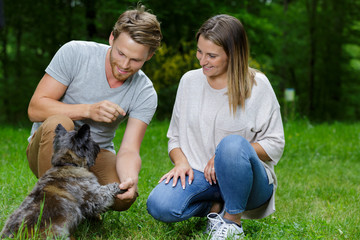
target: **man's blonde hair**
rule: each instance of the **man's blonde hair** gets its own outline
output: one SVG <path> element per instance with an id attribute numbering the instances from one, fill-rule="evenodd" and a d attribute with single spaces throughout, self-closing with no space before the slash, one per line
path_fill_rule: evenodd
<path id="1" fill-rule="evenodd" d="M 159 23 L 155 15 L 152 14 L 145 10 L 145 6 L 140 4 L 139 4 L 136 9 L 126 11 L 122 14 L 119 17 L 113 28 L 113 34 L 115 41 L 121 32 L 125 32 L 129 34 L 132 39 L 137 43 L 149 46 L 150 48 L 149 52 L 152 53 L 156 51 L 160 45 L 162 39 L 162 35 Z"/>

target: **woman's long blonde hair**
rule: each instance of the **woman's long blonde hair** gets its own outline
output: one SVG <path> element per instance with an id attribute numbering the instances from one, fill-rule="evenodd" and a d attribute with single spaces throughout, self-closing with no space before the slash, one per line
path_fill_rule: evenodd
<path id="1" fill-rule="evenodd" d="M 245 100 L 250 97 L 253 85 L 256 84 L 255 79 L 255 70 L 250 68 L 248 64 L 249 58 L 249 48 L 247 35 L 243 26 L 237 18 L 223 14 L 221 15 L 217 15 L 207 20 L 200 28 L 196 35 L 197 41 L 201 35 L 206 39 L 223 48 L 228 57 L 227 81 L 229 104 L 230 109 L 235 115 L 238 105 L 244 110 L 245 108 Z"/>

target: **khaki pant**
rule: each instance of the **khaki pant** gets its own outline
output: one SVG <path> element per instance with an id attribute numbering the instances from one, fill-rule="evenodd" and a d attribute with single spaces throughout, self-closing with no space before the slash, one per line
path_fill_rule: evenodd
<path id="1" fill-rule="evenodd" d="M 74 129 L 74 123 L 69 117 L 62 115 L 54 115 L 45 120 L 34 134 L 27 148 L 27 156 L 30 168 L 37 178 L 40 178 L 47 170 L 51 168 L 51 159 L 53 152 L 53 141 L 55 134 L 55 128 L 60 122 L 66 130 L 69 131 Z M 114 153 L 104 149 L 101 149 L 98 155 L 94 166 L 90 167 L 90 171 L 94 173 L 98 179 L 99 183 L 103 185 L 115 182 L 121 183 L 116 171 L 116 156 Z M 115 204 L 112 208 L 117 211 L 124 211 L 128 209 L 136 199 L 136 198 L 132 201 L 127 203 L 123 202 L 116 198 Z"/>

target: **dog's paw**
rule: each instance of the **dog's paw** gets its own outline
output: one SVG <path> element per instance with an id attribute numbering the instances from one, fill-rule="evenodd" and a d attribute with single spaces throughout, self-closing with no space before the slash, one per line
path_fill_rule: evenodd
<path id="1" fill-rule="evenodd" d="M 125 190 L 123 190 L 119 188 L 119 183 L 111 183 L 113 184 L 108 184 L 110 185 L 109 188 L 110 188 L 112 193 L 114 193 L 114 195 L 121 194 L 127 191 Z"/>
<path id="2" fill-rule="evenodd" d="M 117 194 L 122 194 L 126 192 L 127 190 L 118 189 Z"/>

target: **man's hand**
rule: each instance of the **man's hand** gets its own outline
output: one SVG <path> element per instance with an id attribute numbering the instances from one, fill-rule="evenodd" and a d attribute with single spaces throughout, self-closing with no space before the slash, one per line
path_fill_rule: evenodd
<path id="1" fill-rule="evenodd" d="M 117 199 L 118 198 L 122 201 L 131 203 L 136 199 L 138 195 L 137 190 L 137 186 L 132 178 L 128 178 L 118 186 L 122 190 L 126 190 L 124 193 L 120 194 L 117 195 Z"/>
<path id="2" fill-rule="evenodd" d="M 106 100 L 96 103 L 90 105 L 89 110 L 89 118 L 97 122 L 101 122 L 110 123 L 115 121 L 119 115 L 125 116 L 127 114 L 126 113 L 121 107 L 116 104 Z"/>

